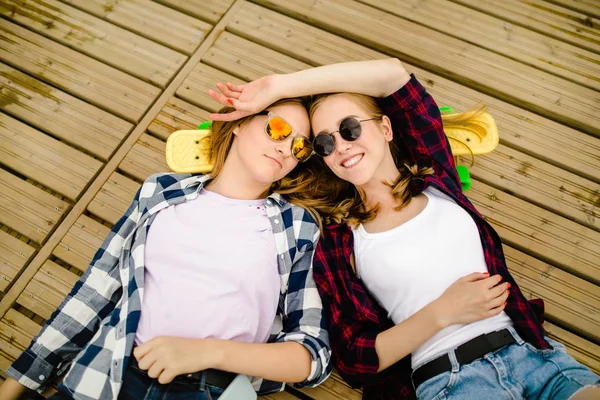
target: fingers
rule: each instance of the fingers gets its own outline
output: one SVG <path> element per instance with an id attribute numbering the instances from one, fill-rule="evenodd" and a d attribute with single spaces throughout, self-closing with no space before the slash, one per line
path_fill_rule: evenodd
<path id="1" fill-rule="evenodd" d="M 210 115 L 210 120 L 215 121 L 234 121 L 247 116 L 251 114 L 250 112 L 239 110 L 237 110 L 230 113 L 225 113 L 221 114 L 217 113 L 214 113 Z"/>
<path id="2" fill-rule="evenodd" d="M 141 357 L 138 360 L 138 365 L 140 369 L 144 370 L 148 370 L 153 366 L 156 361 L 156 357 L 155 355 L 151 353 Z"/>
<path id="3" fill-rule="evenodd" d="M 165 369 L 160 375 L 158 378 L 158 382 L 161 384 L 167 384 L 171 382 L 175 377 L 177 375 L 175 375 L 167 369 Z"/>
<path id="4" fill-rule="evenodd" d="M 133 350 L 133 354 L 139 364 L 139 362 L 150 350 L 151 349 L 151 345 L 147 342 L 137 347 Z"/>
<path id="5" fill-rule="evenodd" d="M 489 273 L 487 272 L 483 273 L 479 272 L 475 272 L 458 279 L 467 282 L 473 282 L 488 278 L 489 277 Z"/>
<path id="6" fill-rule="evenodd" d="M 487 278 L 481 280 L 481 283 L 485 289 L 490 289 L 498 285 L 502 280 L 502 276 L 500 275 L 494 275 Z"/>
<path id="7" fill-rule="evenodd" d="M 212 99 L 226 106 L 232 106 L 233 104 L 232 105 L 233 100 L 214 90 L 210 89 L 206 92 Z"/>
<path id="8" fill-rule="evenodd" d="M 217 88 L 222 92 L 222 94 L 229 98 L 231 98 L 238 99 L 241 94 L 240 91 L 235 91 L 231 89 L 229 85 L 233 86 L 228 82 L 227 86 L 219 82 L 219 83 L 216 84 Z"/>
<path id="9" fill-rule="evenodd" d="M 492 299 L 493 299 L 501 295 L 506 291 L 510 289 L 511 285 L 507 282 L 504 282 L 490 289 L 488 293 L 489 297 L 487 298 Z"/>
<path id="10" fill-rule="evenodd" d="M 505 304 L 510 294 L 510 290 L 504 290 L 500 295 L 495 297 L 492 299 L 487 303 L 490 309 L 494 309 L 501 306 Z"/>
<path id="11" fill-rule="evenodd" d="M 507 304 L 506 301 L 505 301 L 497 307 L 493 308 L 488 311 L 486 316 L 487 318 L 500 314 L 505 308 Z"/>
<path id="12" fill-rule="evenodd" d="M 242 92 L 244 88 L 247 85 L 243 84 L 239 85 L 234 85 L 230 82 L 227 82 L 227 86 L 231 91 Z"/>
<path id="13" fill-rule="evenodd" d="M 157 378 L 161 375 L 164 370 L 164 367 L 158 362 L 154 362 L 152 366 L 148 369 L 147 373 L 149 377 L 153 378 Z"/>

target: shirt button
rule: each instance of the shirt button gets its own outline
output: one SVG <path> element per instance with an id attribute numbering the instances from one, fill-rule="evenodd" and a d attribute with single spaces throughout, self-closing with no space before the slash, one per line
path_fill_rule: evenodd
<path id="1" fill-rule="evenodd" d="M 279 224 L 279 220 L 277 219 L 275 219 L 274 222 L 275 224 Z"/>
<path id="2" fill-rule="evenodd" d="M 45 379 L 45 375 L 40 375 L 39 378 L 40 380 L 44 380 Z"/>

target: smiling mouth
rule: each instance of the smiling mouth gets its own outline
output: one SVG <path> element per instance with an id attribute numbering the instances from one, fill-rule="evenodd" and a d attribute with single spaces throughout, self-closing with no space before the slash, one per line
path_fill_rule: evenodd
<path id="1" fill-rule="evenodd" d="M 361 154 L 354 156 L 343 161 L 341 164 L 344 168 L 350 168 L 354 166 L 360 162 L 364 156 L 364 154 Z"/>
<path id="2" fill-rule="evenodd" d="M 281 168 L 282 168 L 282 166 L 281 162 L 280 162 L 276 159 L 272 157 L 266 156 L 266 155 L 264 156 L 270 159 L 274 162 Z"/>

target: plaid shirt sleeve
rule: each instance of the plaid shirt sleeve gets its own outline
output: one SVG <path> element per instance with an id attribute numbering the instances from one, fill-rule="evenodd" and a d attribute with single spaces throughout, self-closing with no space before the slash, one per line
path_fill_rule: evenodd
<path id="1" fill-rule="evenodd" d="M 376 99 L 379 105 L 392 122 L 394 134 L 398 136 L 396 142 L 405 144 L 404 150 L 408 152 L 411 160 L 421 166 L 432 166 L 439 177 L 444 171 L 450 176 L 459 188 L 461 187 L 460 180 L 457 173 L 454 160 L 447 137 L 444 133 L 441 116 L 438 106 L 433 98 L 417 80 L 412 73 L 411 78 L 404 86 L 394 93 L 384 98 Z"/>
<path id="2" fill-rule="evenodd" d="M 115 225 L 97 252 L 84 274 L 76 283 L 71 291 L 46 323 L 38 336 L 33 339 L 30 345 L 14 362 L 6 372 L 24 386 L 34 390 L 42 390 L 47 383 L 63 370 L 76 355 L 91 339 L 97 330 L 100 322 L 113 310 L 121 294 L 121 284 L 118 265 L 120 253 L 127 236 L 134 230 L 139 214 L 139 203 L 141 188 L 130 205 L 127 211 Z"/>
<path id="3" fill-rule="evenodd" d="M 313 275 L 313 256 L 320 234 L 319 229 L 307 212 L 303 210 L 302 223 L 298 224 L 300 230 L 310 230 L 310 232 L 300 233 L 300 237 L 309 238 L 311 240 L 299 240 L 298 245 L 299 254 L 296 255 L 296 259 L 292 266 L 288 282 L 288 289 L 284 306 L 283 330 L 281 335 L 277 338 L 275 342 L 287 342 L 292 341 L 300 343 L 311 353 L 311 369 L 308 377 L 304 382 L 292 384 L 296 387 L 314 387 L 323 382 L 331 374 L 331 367 L 330 363 L 331 351 L 328 332 L 321 299 L 317 290 Z M 307 219 L 310 219 L 310 223 L 304 223 Z"/>
<path id="4" fill-rule="evenodd" d="M 327 315 L 334 363 L 340 376 L 353 387 L 361 387 L 375 384 L 380 381 L 380 376 L 377 372 L 379 365 L 379 361 L 375 347 L 375 340 L 382 327 L 374 310 L 374 306 L 362 288 L 354 284 L 348 277 L 344 270 L 346 265 L 344 248 L 341 230 L 334 227 L 326 227 L 316 249 L 314 260 L 314 270 L 315 278 Z"/>

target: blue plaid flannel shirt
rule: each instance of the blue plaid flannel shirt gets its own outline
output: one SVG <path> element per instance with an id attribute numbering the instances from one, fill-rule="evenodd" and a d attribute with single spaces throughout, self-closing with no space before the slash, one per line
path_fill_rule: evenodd
<path id="1" fill-rule="evenodd" d="M 141 186 L 126 213 L 115 225 L 81 278 L 29 346 L 8 369 L 7 374 L 29 388 L 41 391 L 50 380 L 70 368 L 62 383 L 75 399 L 116 399 L 120 390 L 140 317 L 144 286 L 144 248 L 149 227 L 157 213 L 164 208 L 194 199 L 209 177 L 205 175 L 175 174 L 158 174 L 152 176 Z M 310 215 L 303 208 L 290 204 L 275 192 L 266 199 L 267 214 L 273 228 L 276 245 L 281 287 L 278 311 L 268 342 L 299 342 L 309 350 L 312 360 L 310 374 L 306 381 L 296 385 L 310 387 L 318 385 L 327 378 L 331 371 L 330 360 L 331 353 L 321 301 L 313 279 L 312 260 L 320 232 Z M 260 395 L 283 390 L 284 384 L 253 377 L 253 385 Z"/>

